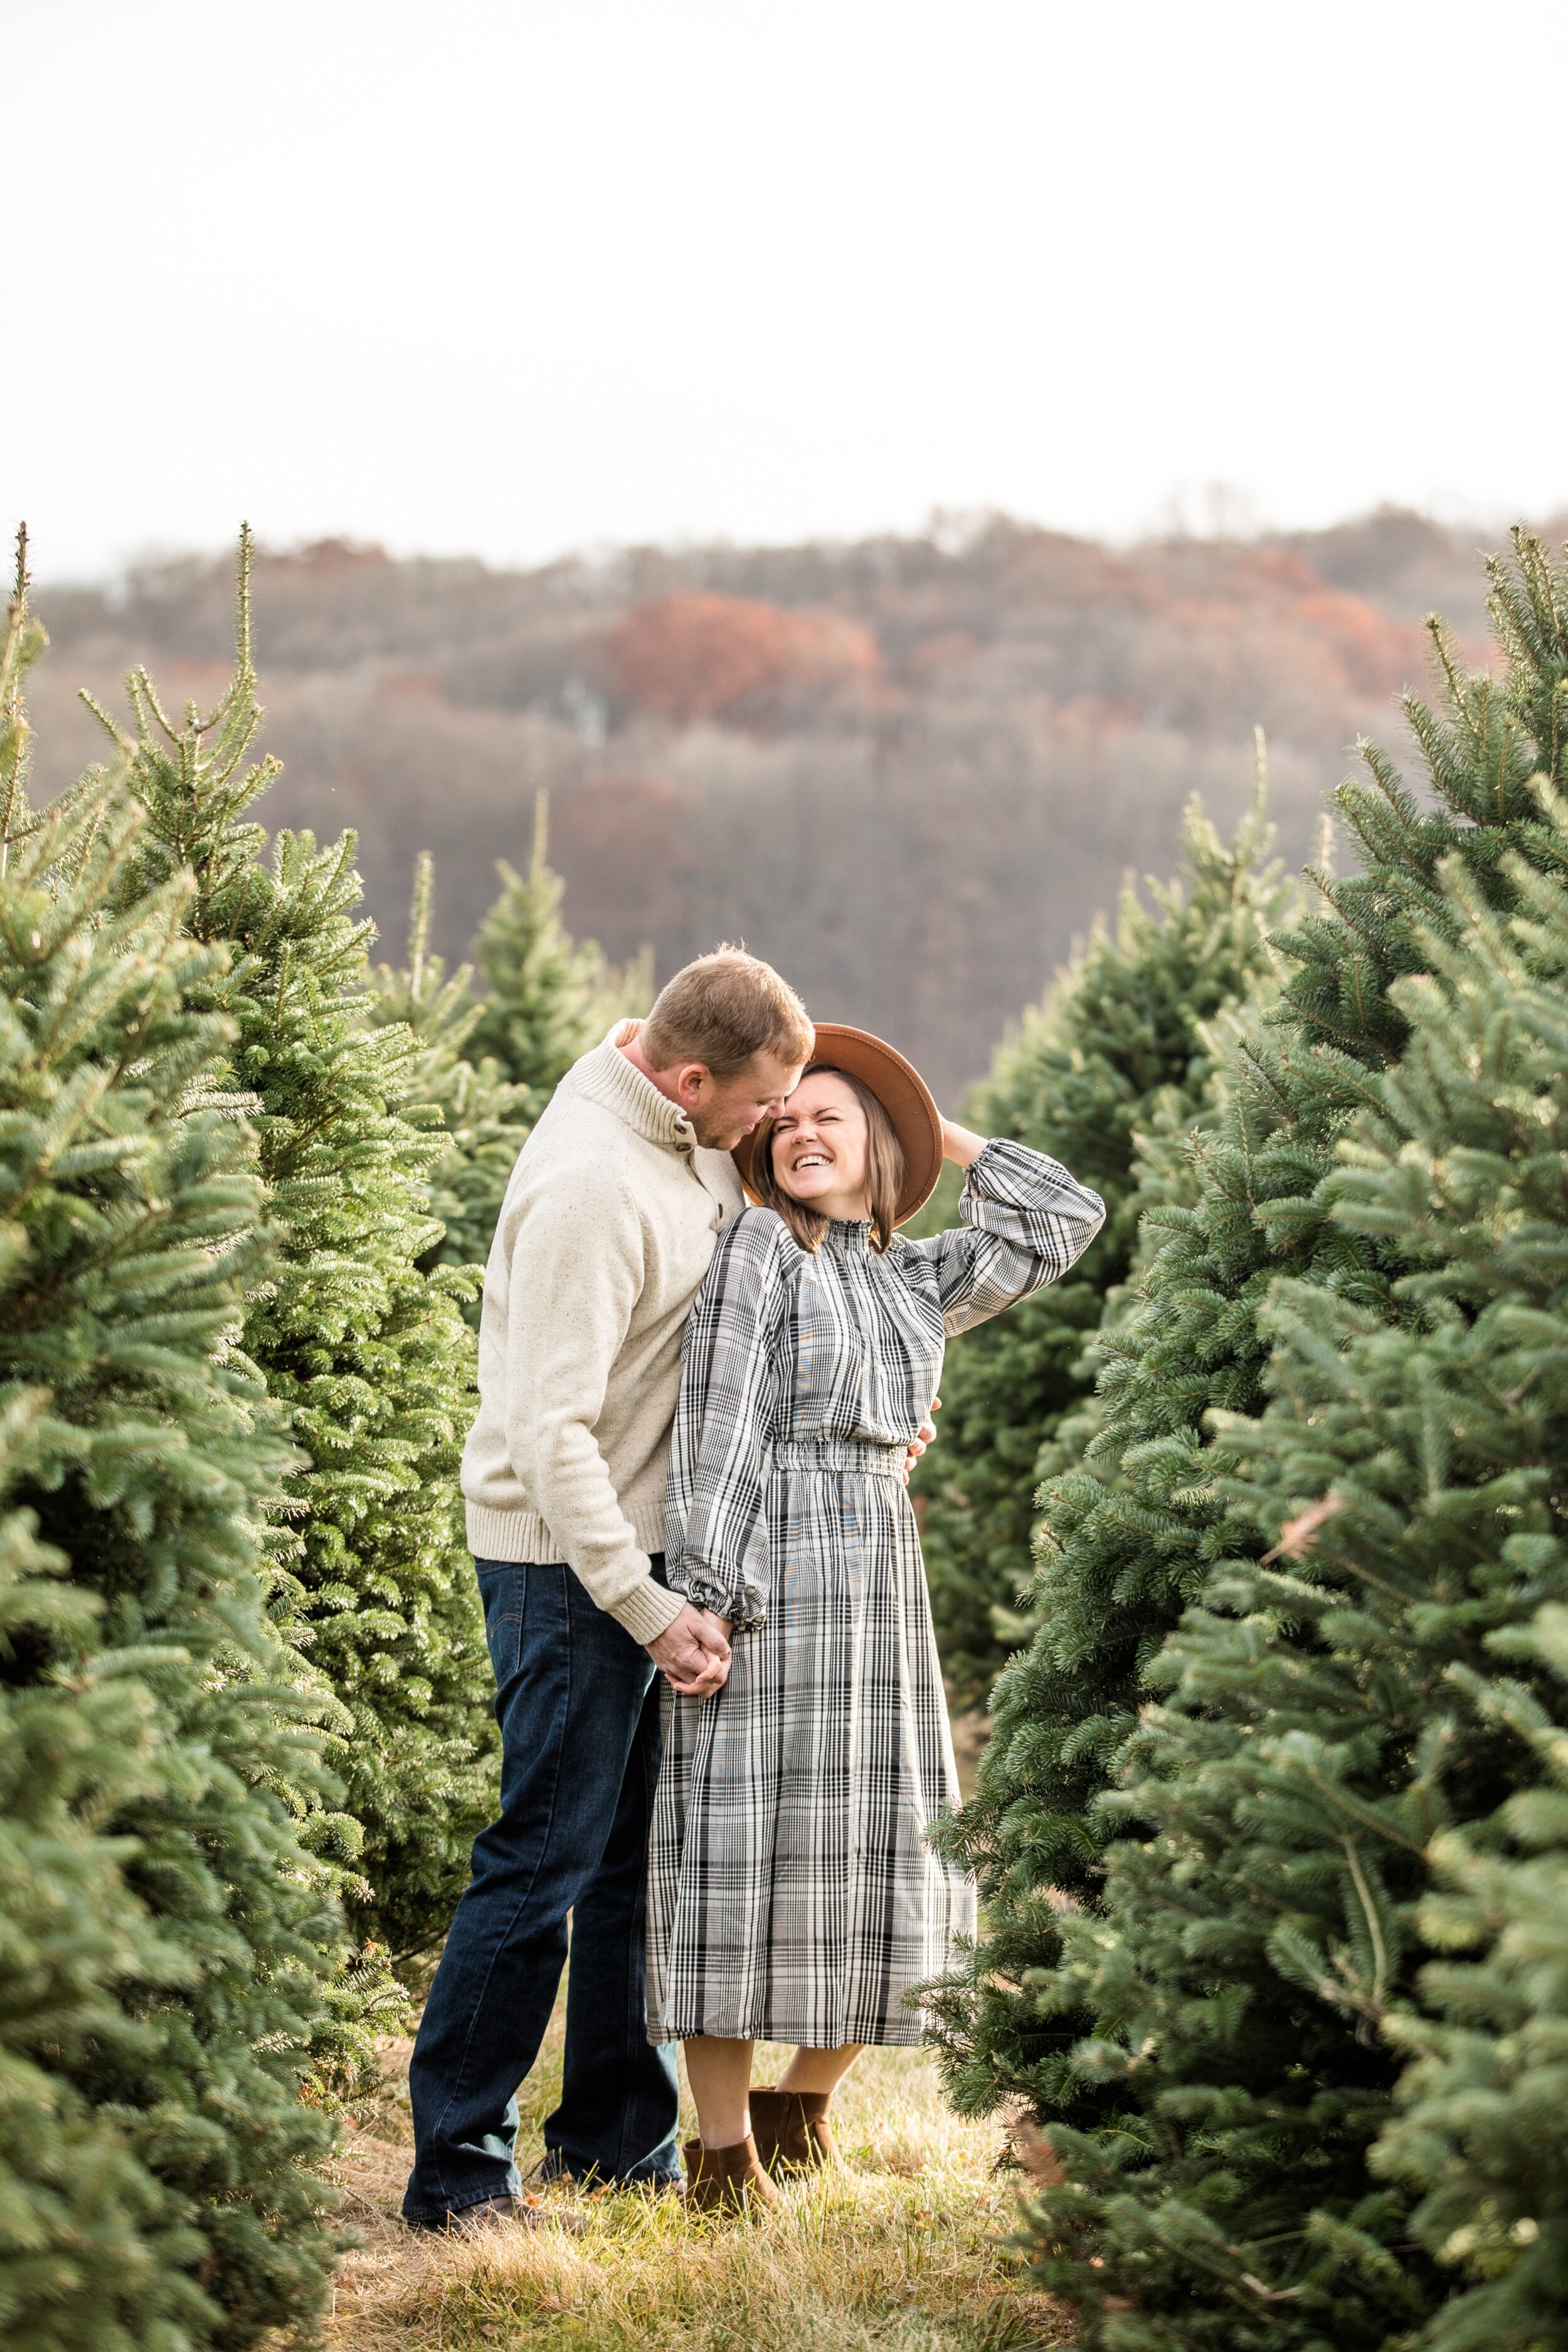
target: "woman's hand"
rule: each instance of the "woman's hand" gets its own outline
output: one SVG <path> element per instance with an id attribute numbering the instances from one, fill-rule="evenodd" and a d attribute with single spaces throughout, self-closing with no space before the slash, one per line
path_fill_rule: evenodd
<path id="1" fill-rule="evenodd" d="M 945 1159 L 962 1168 L 969 1167 L 985 1148 L 988 1140 L 945 1117 L 942 1120 L 942 1136 Z"/>

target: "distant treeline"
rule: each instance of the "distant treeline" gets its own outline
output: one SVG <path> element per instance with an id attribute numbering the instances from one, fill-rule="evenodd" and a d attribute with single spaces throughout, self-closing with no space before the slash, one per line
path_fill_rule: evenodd
<path id="1" fill-rule="evenodd" d="M 1466 637 L 1482 635 L 1477 537 L 1385 509 L 1333 530 L 1243 542 L 1171 540 L 1121 552 L 996 517 L 851 545 L 631 552 L 504 573 L 472 561 L 392 560 L 378 549 L 330 541 L 258 562 L 255 597 L 269 742 L 286 766 L 268 800 L 273 824 L 358 829 L 369 907 L 398 956 L 415 855 L 436 853 L 434 945 L 461 953 L 496 891 L 495 860 L 527 863 L 537 791 L 547 789 L 569 926 L 622 961 L 650 944 L 660 977 L 719 937 L 742 937 L 799 980 L 814 1009 L 891 1034 L 950 1095 L 985 1068 L 992 1045 L 1133 868 L 1169 867 L 1183 804 L 1196 788 L 1228 828 L 1250 797 L 1254 725 L 1270 736 L 1272 808 L 1289 860 L 1299 864 L 1356 736 L 1384 723 L 1389 696 L 1423 675 L 1419 617 L 1438 604 Z M 153 660 L 168 692 L 210 701 L 229 675 L 231 569 L 225 556 L 149 562 L 111 588 L 56 589 L 37 600 L 55 647 L 35 684 L 47 793 L 95 754 L 91 723 L 69 706 L 84 679 L 107 697 L 131 661 Z"/>

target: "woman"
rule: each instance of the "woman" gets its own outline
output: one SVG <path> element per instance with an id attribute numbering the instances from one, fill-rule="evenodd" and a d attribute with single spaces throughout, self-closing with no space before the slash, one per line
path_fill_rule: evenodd
<path id="1" fill-rule="evenodd" d="M 936 1395 L 946 1334 L 968 1328 L 1064 1274 L 1099 1229 L 1104 1206 L 1053 1160 L 1011 1141 L 989 1142 L 941 1118 L 921 1079 L 891 1046 L 853 1029 L 818 1026 L 815 1059 L 779 1114 L 736 1153 L 753 1200 L 722 1239 L 686 1329 L 667 1506 L 668 1581 L 732 1632 L 734 1660 L 726 1688 L 705 1700 L 665 1693 L 664 1752 L 651 1840 L 648 1989 L 651 2039 L 683 2040 L 702 2138 L 686 2148 L 689 2196 L 695 2207 L 776 2202 L 769 2171 L 808 2168 L 831 2151 L 828 2103 L 861 2046 L 917 2043 L 925 2021 L 905 1997 L 949 1966 L 954 1937 L 973 1929 L 973 1888 L 929 1846 L 927 1826 L 957 1801 L 953 1756 L 915 1517 L 902 1486 L 907 1451 Z M 912 1244 L 895 1232 L 931 1195 L 944 1155 L 967 1170 L 958 1229 Z M 777 2087 L 748 2088 L 755 2038 L 800 2045 Z"/>

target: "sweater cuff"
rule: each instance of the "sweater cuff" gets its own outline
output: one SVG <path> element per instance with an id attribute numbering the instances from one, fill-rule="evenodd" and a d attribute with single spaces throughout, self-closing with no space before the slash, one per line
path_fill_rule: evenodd
<path id="1" fill-rule="evenodd" d="M 638 1643 L 645 1647 L 672 1625 L 686 1603 L 685 1597 L 663 1586 L 649 1573 L 607 1611 Z"/>

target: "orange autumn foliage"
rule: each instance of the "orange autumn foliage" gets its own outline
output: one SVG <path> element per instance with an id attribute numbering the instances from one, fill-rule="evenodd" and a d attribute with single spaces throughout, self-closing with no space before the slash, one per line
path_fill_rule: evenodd
<path id="1" fill-rule="evenodd" d="M 786 608 L 758 599 L 683 590 L 633 607 L 612 632 L 608 648 L 612 678 L 625 699 L 680 725 L 708 717 L 756 718 L 800 689 L 823 691 L 868 688 L 879 667 L 876 640 L 865 625 L 827 608 Z"/>

